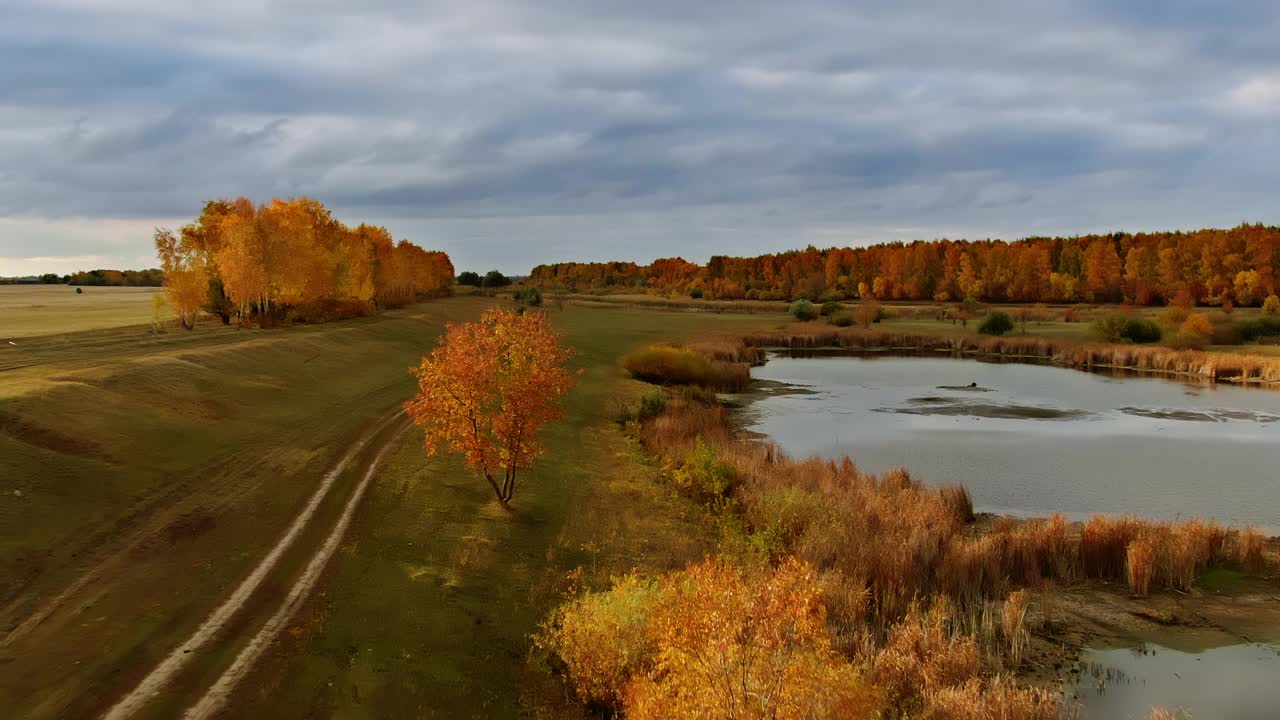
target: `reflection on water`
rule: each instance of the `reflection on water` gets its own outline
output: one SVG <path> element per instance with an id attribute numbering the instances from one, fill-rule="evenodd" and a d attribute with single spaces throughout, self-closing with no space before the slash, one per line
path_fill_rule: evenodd
<path id="1" fill-rule="evenodd" d="M 1153 706 L 1184 710 L 1193 719 L 1275 720 L 1280 714 L 1280 646 L 1253 643 L 1216 648 L 1197 653 L 1187 653 L 1152 645 L 1132 649 L 1086 650 L 1082 656 L 1080 666 L 1064 686 L 1065 695 L 1084 706 L 1086 720 L 1140 718 L 1145 720 Z"/>
<path id="2" fill-rule="evenodd" d="M 1041 365 L 978 362 L 970 359 L 906 357 L 821 357 L 775 357 L 752 372 L 767 388 L 743 412 L 749 429 L 770 436 L 793 455 L 851 455 L 862 469 L 878 472 L 902 465 L 927 482 L 960 482 L 968 486 L 980 510 L 1037 515 L 1060 511 L 1074 518 L 1097 512 L 1140 514 L 1159 517 L 1210 515 L 1224 522 L 1255 525 L 1280 533 L 1280 392 L 1230 386 L 1198 386 L 1154 377 L 1112 377 Z"/>

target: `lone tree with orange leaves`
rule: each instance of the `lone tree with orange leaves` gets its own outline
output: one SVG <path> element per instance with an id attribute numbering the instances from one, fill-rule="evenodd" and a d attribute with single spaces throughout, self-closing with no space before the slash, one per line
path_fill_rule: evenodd
<path id="1" fill-rule="evenodd" d="M 442 446 L 464 455 L 469 466 L 488 481 L 501 505 L 508 505 L 517 489 L 517 471 L 528 468 L 543 449 L 537 433 L 544 424 L 561 416 L 558 400 L 573 383 L 566 365 L 574 351 L 564 345 L 544 312 L 519 313 L 494 309 L 485 312 L 478 322 L 449 324 L 441 344 L 412 371 L 419 381 L 419 392 L 405 407 L 416 423 L 423 428 L 427 455 L 435 455 Z"/>

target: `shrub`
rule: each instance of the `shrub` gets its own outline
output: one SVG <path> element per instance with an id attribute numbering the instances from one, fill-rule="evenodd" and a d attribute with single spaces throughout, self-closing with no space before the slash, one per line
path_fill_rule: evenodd
<path id="1" fill-rule="evenodd" d="M 1019 590 L 1010 594 L 1004 604 L 1001 616 L 1002 627 L 1005 637 L 1009 644 L 1010 658 L 1012 665 L 1015 669 L 1021 666 L 1022 654 L 1028 641 L 1028 632 L 1026 628 L 1026 618 L 1029 602 L 1029 594 L 1024 590 Z"/>
<path id="2" fill-rule="evenodd" d="M 695 441 L 695 447 L 686 458 L 682 466 L 672 473 L 673 482 L 682 493 L 697 500 L 708 501 L 724 497 L 730 489 L 733 481 L 733 469 L 719 461 L 717 453 L 698 436 Z"/>
<path id="3" fill-rule="evenodd" d="M 704 290 L 700 287 L 695 287 L 690 289 L 689 296 L 693 299 L 700 299 L 704 297 Z"/>
<path id="4" fill-rule="evenodd" d="M 791 304 L 789 312 L 798 320 L 803 321 L 809 321 L 814 319 L 818 316 L 818 312 L 814 305 L 811 301 L 802 298 L 795 301 Z"/>
<path id="5" fill-rule="evenodd" d="M 751 382 L 747 365 L 720 361 L 710 360 L 700 353 L 689 349 L 666 345 L 655 345 L 628 353 L 623 359 L 623 367 L 636 379 L 661 385 L 698 385 L 712 390 L 732 392 L 744 389 Z"/>
<path id="6" fill-rule="evenodd" d="M 956 484 L 939 487 L 939 492 L 944 503 L 958 522 L 969 523 L 974 521 L 975 517 L 971 495 L 965 486 Z"/>
<path id="7" fill-rule="evenodd" d="M 1137 596 L 1146 596 L 1154 571 L 1154 550 L 1150 541 L 1142 536 L 1129 543 L 1126 553 L 1126 578 L 1131 592 Z"/>
<path id="8" fill-rule="evenodd" d="M 661 596 L 657 583 L 631 574 L 614 580 L 612 590 L 587 595 L 569 602 L 556 610 L 533 639 L 537 647 L 554 653 L 563 661 L 576 693 L 582 701 L 616 708 L 621 706 L 626 685 L 632 676 L 651 663 L 656 650 L 649 636 L 650 618 Z"/>
<path id="9" fill-rule="evenodd" d="M 921 705 L 930 694 L 965 682 L 977 676 L 981 666 L 980 652 L 973 636 L 955 632 L 949 603 L 938 602 L 926 612 L 913 605 L 907 617 L 890 628 L 885 646 L 867 662 L 873 682 L 884 691 L 888 706 L 905 711 L 903 717 L 914 717 L 910 710 Z"/>
<path id="10" fill-rule="evenodd" d="M 1180 334 L 1185 335 L 1196 336 L 1202 338 L 1207 342 L 1212 337 L 1214 330 L 1214 325 L 1208 316 L 1204 314 L 1190 314 L 1182 324 L 1179 329 Z"/>
<path id="11" fill-rule="evenodd" d="M 1115 343 L 1121 341 L 1123 337 L 1128 318 L 1118 313 L 1111 313 L 1095 319 L 1091 328 L 1094 335 L 1102 341 Z"/>
<path id="12" fill-rule="evenodd" d="M 626 424 L 632 422 L 640 422 L 659 416 L 666 408 L 667 401 L 661 391 L 654 391 L 643 396 L 634 408 L 624 403 L 620 404 L 617 420 L 621 424 Z"/>
<path id="13" fill-rule="evenodd" d="M 1232 549 L 1232 558 L 1236 565 L 1249 572 L 1260 575 L 1265 569 L 1265 561 L 1264 550 L 1266 543 L 1266 537 L 1254 528 L 1247 528 L 1236 533 Z"/>
<path id="14" fill-rule="evenodd" d="M 1244 342 L 1252 342 L 1280 336 L 1280 317 L 1268 315 L 1257 319 L 1239 324 L 1237 328 L 1240 340 Z"/>
<path id="15" fill-rule="evenodd" d="M 845 309 L 842 303 L 834 301 L 829 301 L 822 304 L 820 310 L 820 315 L 824 317 L 831 316 L 841 312 Z"/>
<path id="16" fill-rule="evenodd" d="M 1136 318 L 1129 318 L 1125 326 L 1124 335 L 1127 339 L 1135 343 L 1152 343 L 1160 341 L 1163 335 L 1161 329 L 1154 321 Z"/>
<path id="17" fill-rule="evenodd" d="M 848 327 L 854 325 L 854 319 L 852 314 L 847 311 L 842 311 L 830 315 L 828 320 L 830 324 L 840 327 Z"/>
<path id="18" fill-rule="evenodd" d="M 1095 320 L 1092 325 L 1092 329 L 1095 336 L 1106 342 L 1118 343 L 1122 342 L 1145 343 L 1158 342 L 1162 337 L 1162 331 L 1156 323 L 1149 320 L 1129 317 L 1119 313 L 1110 313 Z"/>
<path id="19" fill-rule="evenodd" d="M 996 311 L 988 315 L 979 326 L 978 331 L 983 334 L 1000 336 L 1014 329 L 1014 323 L 1008 314 L 1002 311 Z"/>
<path id="20" fill-rule="evenodd" d="M 1280 298 L 1275 294 L 1270 294 L 1264 301 L 1262 305 L 1262 311 L 1264 315 L 1273 316 L 1280 315 Z"/>
<path id="21" fill-rule="evenodd" d="M 1190 308 L 1180 305 L 1170 305 L 1159 313 L 1159 322 L 1167 327 L 1174 329 L 1178 328 L 1190 315 Z"/>
<path id="22" fill-rule="evenodd" d="M 655 649 L 652 671 L 635 676 L 628 686 L 623 704 L 624 716 L 633 720 L 731 717 L 797 720 L 804 718 L 868 718 L 874 708 L 874 695 L 862 682 L 855 667 L 832 649 L 821 594 L 821 585 L 811 567 L 790 559 L 777 568 L 748 573 L 714 559 L 663 579 L 664 593 L 648 627 Z"/>

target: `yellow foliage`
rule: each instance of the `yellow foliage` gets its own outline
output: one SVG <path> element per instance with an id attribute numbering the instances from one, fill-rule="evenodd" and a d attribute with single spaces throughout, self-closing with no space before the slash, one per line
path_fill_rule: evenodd
<path id="1" fill-rule="evenodd" d="M 1203 314 L 1190 314 L 1179 328 L 1181 333 L 1208 339 L 1212 336 L 1214 329 L 1213 323 L 1207 315 Z"/>

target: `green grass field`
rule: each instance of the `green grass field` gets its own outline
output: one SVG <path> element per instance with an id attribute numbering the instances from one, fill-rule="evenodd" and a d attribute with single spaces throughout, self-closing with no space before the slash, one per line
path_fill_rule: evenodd
<path id="1" fill-rule="evenodd" d="M 407 368 L 433 346 L 446 321 L 474 319 L 486 306 L 510 300 L 469 295 L 435 301 L 344 323 L 246 331 L 207 321 L 191 332 L 172 330 L 159 334 L 137 325 L 34 336 L 0 348 L 0 632 L 8 631 L 79 579 L 88 578 L 35 629 L 0 648 L 0 704 L 20 718 L 97 716 L 193 631 L 278 538 L 327 470 L 356 438 L 415 392 Z M 425 458 L 416 430 L 396 441 L 321 584 L 232 697 L 227 716 L 244 717 L 563 717 L 583 713 L 530 655 L 530 635 L 565 591 L 569 571 L 582 567 L 584 583 L 603 588 L 613 573 L 681 567 L 713 550 L 716 527 L 704 512 L 666 491 L 655 468 L 613 422 L 620 404 L 647 392 L 619 368 L 620 355 L 641 344 L 787 322 L 783 313 L 666 312 L 597 303 L 549 311 L 573 347 L 583 374 L 566 401 L 566 418 L 546 429 L 547 450 L 507 513 L 497 506 L 488 487 L 452 457 Z M 174 717 L 215 678 L 287 593 L 290 583 L 337 514 L 371 447 L 319 509 L 317 522 L 211 652 L 201 655 L 144 714 L 148 717 Z M 960 335 L 977 330 L 930 318 L 901 316 L 883 322 L 883 330 Z M 1030 334 L 1088 339 L 1088 323 L 1031 322 Z"/>
<path id="2" fill-rule="evenodd" d="M 163 291 L 159 288 L 107 287 L 85 287 L 80 295 L 75 288 L 65 285 L 0 285 L 0 342 L 17 338 L 151 323 L 153 315 L 152 295 Z M 166 306 L 164 320 L 172 318 Z"/>
<path id="3" fill-rule="evenodd" d="M 432 347 L 445 321 L 473 318 L 494 299 L 460 296 L 348 322 L 270 330 L 238 330 L 213 324 L 155 336 L 133 327 L 40 337 L 0 351 L 0 626 L 7 631 L 90 569 L 95 574 L 43 623 L 0 651 L 0 701 L 23 718 L 97 715 L 186 636 L 277 539 L 332 462 L 363 429 L 413 394 L 407 367 Z M 241 688 L 232 709 L 239 716 L 295 715 L 301 707 L 348 716 L 504 716 L 523 703 L 546 708 L 563 695 L 542 673 L 527 674 L 528 635 L 560 595 L 566 571 L 582 564 L 595 584 L 633 565 L 682 565 L 710 549 L 701 513 L 670 497 L 612 423 L 618 402 L 642 391 L 617 365 L 618 356 L 633 345 L 781 318 L 569 308 L 551 315 L 575 347 L 584 373 L 567 400 L 567 418 L 548 429 L 548 450 L 507 516 L 490 501 L 489 489 L 450 458 L 426 459 L 414 430 L 399 440 L 317 593 Z M 287 590 L 287 574 L 306 560 L 300 550 L 281 562 L 282 578 L 269 584 L 239 622 L 235 638 L 192 665 L 149 710 L 152 717 L 171 716 L 216 674 Z M 319 527 L 338 512 L 336 499 L 321 506 Z"/>

